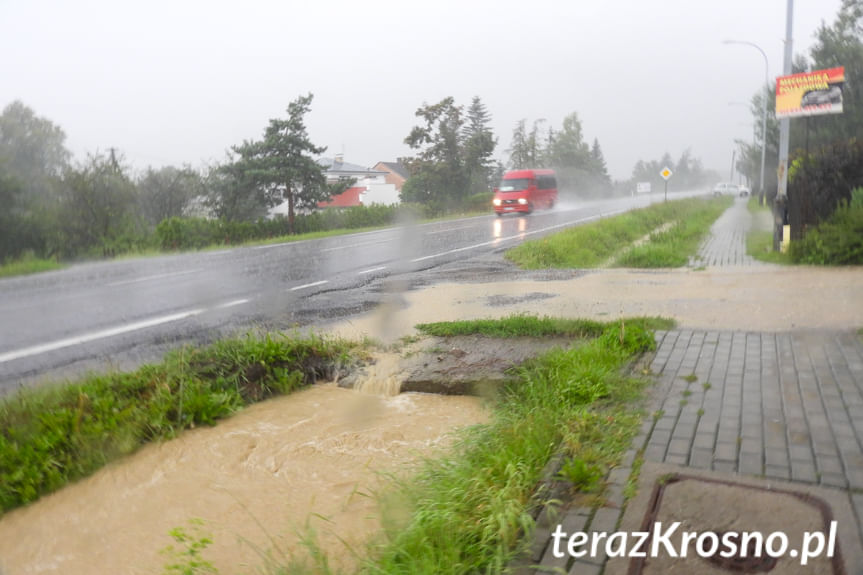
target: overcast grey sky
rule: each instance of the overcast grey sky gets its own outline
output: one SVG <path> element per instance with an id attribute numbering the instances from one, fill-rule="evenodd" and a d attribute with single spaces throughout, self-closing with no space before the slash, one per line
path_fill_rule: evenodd
<path id="1" fill-rule="evenodd" d="M 462 105 L 478 94 L 488 106 L 499 141 L 496 156 L 505 161 L 513 127 L 519 119 L 545 119 L 555 128 L 573 110 L 579 113 L 587 139 L 598 138 L 613 178 L 627 179 L 637 159 L 656 159 L 668 150 L 676 159 L 687 146 L 709 167 L 728 172 L 735 138 L 752 138 L 752 119 L 747 107 L 729 104 L 748 101 L 763 86 L 764 61 L 753 47 L 721 44 L 722 39 L 746 40 L 762 46 L 769 59 L 771 80 L 781 72 L 787 0 L 626 0 L 436 1 L 332 0 L 328 1 L 109 0 L 0 0 L 1 109 L 17 98 L 64 129 L 75 157 L 116 146 L 136 168 L 220 160 L 229 146 L 260 136 L 269 118 L 285 115 L 286 105 L 299 94 L 314 92 L 315 98 L 307 123 L 314 143 L 329 147 L 328 155 L 344 151 L 346 161 L 369 166 L 411 153 L 402 142 L 415 122 L 415 108 L 453 95 Z M 841 0 L 795 0 L 794 53 L 806 53 L 822 20 L 832 24 Z"/>

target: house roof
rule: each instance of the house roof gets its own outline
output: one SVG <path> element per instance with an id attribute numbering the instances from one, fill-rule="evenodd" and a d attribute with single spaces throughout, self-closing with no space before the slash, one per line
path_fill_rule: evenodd
<path id="1" fill-rule="evenodd" d="M 331 201 L 322 202 L 318 202 L 318 207 L 343 207 L 362 206 L 361 195 L 367 189 L 364 187 L 352 187 L 341 194 L 332 197 Z"/>
<path id="2" fill-rule="evenodd" d="M 328 175 L 337 176 L 342 176 L 383 175 L 385 172 L 368 168 L 358 165 L 346 162 L 339 159 L 327 158 L 322 158 L 317 161 L 325 170 Z"/>
<path id="3" fill-rule="evenodd" d="M 378 165 L 382 165 L 389 171 L 395 174 L 400 176 L 405 179 L 408 179 L 410 175 L 407 167 L 399 162 L 379 162 Z"/>

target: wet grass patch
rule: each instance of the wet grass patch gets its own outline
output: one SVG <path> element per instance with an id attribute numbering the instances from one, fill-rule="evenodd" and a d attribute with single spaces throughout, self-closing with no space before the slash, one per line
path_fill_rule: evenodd
<path id="1" fill-rule="evenodd" d="M 700 245 L 709 232 L 712 225 L 732 203 L 733 199 L 729 197 L 722 197 L 706 203 L 698 209 L 693 209 L 681 217 L 676 219 L 675 223 L 666 230 L 651 235 L 649 241 L 625 251 L 614 263 L 615 267 L 650 268 L 672 268 L 685 266 L 698 251 Z"/>
<path id="2" fill-rule="evenodd" d="M 777 252 L 773 250 L 774 231 L 772 227 L 773 216 L 769 205 L 760 205 L 757 196 L 751 196 L 747 203 L 747 208 L 753 217 L 753 226 L 748 233 L 746 239 L 746 246 L 747 254 L 757 260 L 769 263 L 788 265 L 793 263 L 788 253 Z M 769 219 L 765 219 L 765 214 L 769 215 Z"/>
<path id="3" fill-rule="evenodd" d="M 683 266 L 696 253 L 699 243 L 708 232 L 711 225 L 734 201 L 731 197 L 714 198 L 692 198 L 660 203 L 588 224 L 568 229 L 541 239 L 525 242 L 506 253 L 506 258 L 525 269 L 566 268 L 596 268 L 613 259 L 615 267 L 637 267 L 650 268 Z M 653 235 L 648 242 L 633 248 L 633 243 L 668 223 L 675 223 L 667 230 Z"/>
<path id="4" fill-rule="evenodd" d="M 0 400 L 0 511 L 5 511 L 37 499 L 93 472 L 114 460 L 130 453 L 146 443 L 172 437 L 184 429 L 213 424 L 247 405 L 276 395 L 285 394 L 319 379 L 330 379 L 339 366 L 350 364 L 355 345 L 317 336 L 298 337 L 280 335 L 223 340 L 203 348 L 182 348 L 171 353 L 159 364 L 146 365 L 130 373 L 94 374 L 75 382 L 25 389 Z"/>
<path id="5" fill-rule="evenodd" d="M 554 350 L 522 365 L 516 372 L 517 380 L 499 394 L 490 423 L 462 430 L 449 456 L 425 461 L 418 475 L 397 482 L 397 490 L 384 499 L 384 538 L 371 547 L 370 554 L 360 571 L 367 573 L 500 573 L 528 543 L 534 527 L 533 510 L 545 501 L 537 500 L 536 489 L 542 479 L 542 471 L 556 452 L 566 451 L 566 471 L 577 479 L 582 491 L 596 494 L 600 478 L 619 461 L 637 431 L 642 415 L 638 403 L 645 380 L 628 376 L 629 366 L 642 353 L 655 348 L 654 335 L 643 326 L 651 322 L 630 321 L 591 325 L 592 337 L 570 348 Z"/>
<path id="6" fill-rule="evenodd" d="M 747 254 L 756 259 L 763 262 L 788 265 L 793 263 L 787 253 L 777 252 L 773 250 L 773 245 L 774 235 L 772 230 L 752 230 L 747 234 L 746 241 Z"/>
<path id="7" fill-rule="evenodd" d="M 449 337 L 471 335 L 478 335 L 501 338 L 530 337 L 562 337 L 587 338 L 600 336 L 608 327 L 609 323 L 583 319 L 569 319 L 544 316 L 540 317 L 523 314 L 515 314 L 499 319 L 484 319 L 429 323 L 416 325 L 417 330 L 427 335 L 439 337 Z M 659 330 L 672 329 L 675 324 L 674 320 L 657 317 L 631 318 L 622 320 L 624 326 L 631 325 L 642 329 Z"/>
<path id="8" fill-rule="evenodd" d="M 60 269 L 64 266 L 53 260 L 38 258 L 34 256 L 24 256 L 18 259 L 8 260 L 0 264 L 0 278 L 31 274 Z"/>

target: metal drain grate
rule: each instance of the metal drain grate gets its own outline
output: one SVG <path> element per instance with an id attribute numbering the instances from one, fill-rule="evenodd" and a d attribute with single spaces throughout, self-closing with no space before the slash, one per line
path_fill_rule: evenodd
<path id="1" fill-rule="evenodd" d="M 764 573 L 772 571 L 777 566 L 777 559 L 767 555 L 755 556 L 759 548 L 755 540 L 749 539 L 745 555 L 740 545 L 741 534 L 735 533 L 727 536 L 727 541 L 733 543 L 738 550 L 738 554 L 731 557 L 723 557 L 717 552 L 705 560 L 711 564 L 724 570 L 735 573 Z M 725 532 L 715 532 L 719 540 L 724 540 Z"/>

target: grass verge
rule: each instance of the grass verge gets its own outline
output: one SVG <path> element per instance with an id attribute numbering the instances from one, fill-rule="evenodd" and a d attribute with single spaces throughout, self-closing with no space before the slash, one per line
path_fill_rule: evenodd
<path id="1" fill-rule="evenodd" d="M 748 200 L 747 207 L 753 217 L 753 225 L 746 238 L 746 246 L 747 254 L 760 261 L 777 264 L 790 265 L 792 261 L 787 253 L 777 252 L 773 250 L 772 212 L 770 207 L 766 205 L 759 205 L 757 197 L 753 196 Z M 769 214 L 769 219 L 764 217 Z"/>
<path id="2" fill-rule="evenodd" d="M 760 261 L 777 264 L 789 265 L 793 263 L 787 253 L 777 252 L 773 250 L 773 230 L 753 230 L 748 233 L 746 240 L 746 244 L 747 254 Z"/>
<path id="3" fill-rule="evenodd" d="M 384 539 L 375 546 L 361 571 L 368 573 L 418 574 L 423 573 L 501 573 L 529 539 L 534 523 L 530 511 L 538 503 L 533 496 L 545 464 L 563 446 L 569 458 L 564 466 L 579 477 L 582 491 L 597 492 L 599 478 L 616 463 L 628 447 L 641 421 L 641 414 L 634 404 L 645 381 L 626 376 L 625 369 L 639 354 L 656 346 L 652 334 L 636 321 L 603 324 L 600 332 L 568 349 L 552 351 L 518 368 L 518 382 L 503 389 L 490 422 L 461 431 L 450 456 L 427 461 L 418 476 L 400 482 L 397 491 L 384 501 Z"/>
<path id="4" fill-rule="evenodd" d="M 416 326 L 419 331 L 431 336 L 444 337 L 467 335 L 480 335 L 499 338 L 520 337 L 563 337 L 586 338 L 601 335 L 608 327 L 607 323 L 592 320 L 555 318 L 546 316 L 540 317 L 521 314 L 515 314 L 501 319 L 484 319 L 420 324 Z M 661 330 L 674 328 L 674 320 L 658 317 L 648 318 L 624 319 L 624 325 L 636 325 L 642 329 Z"/>
<path id="5" fill-rule="evenodd" d="M 26 256 L 19 259 L 7 261 L 0 265 L 0 278 L 38 273 L 52 270 L 61 269 L 62 265 L 53 260 L 37 258 L 33 256 Z"/>
<path id="6" fill-rule="evenodd" d="M 685 265 L 690 256 L 694 255 L 701 240 L 709 231 L 710 226 L 733 201 L 730 197 L 708 198 L 693 198 L 660 203 L 624 214 L 577 227 L 537 240 L 525 242 L 505 254 L 507 258 L 523 268 L 530 269 L 555 268 L 596 268 L 613 259 L 615 267 L 675 267 Z M 637 247 L 630 247 L 633 243 L 669 222 L 674 222 L 668 230 L 651 236 L 649 241 Z"/>
<path id="7" fill-rule="evenodd" d="M 162 363 L 144 366 L 133 372 L 90 376 L 78 382 L 41 388 L 26 388 L 0 401 L 0 512 L 29 502 L 90 474 L 111 461 L 130 453 L 146 443 L 174 436 L 183 429 L 212 424 L 245 406 L 275 395 L 288 393 L 320 377 L 328 378 L 339 364 L 349 362 L 352 344 L 320 337 L 268 336 L 262 339 L 250 337 L 220 341 L 205 348 L 184 348 L 168 354 Z"/>

